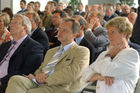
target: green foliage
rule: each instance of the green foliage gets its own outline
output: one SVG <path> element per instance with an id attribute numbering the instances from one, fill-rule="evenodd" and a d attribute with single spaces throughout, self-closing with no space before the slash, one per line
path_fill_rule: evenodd
<path id="1" fill-rule="evenodd" d="M 119 1 L 123 4 L 127 4 L 131 6 L 134 5 L 135 5 L 134 0 L 121 0 Z"/>
<path id="2" fill-rule="evenodd" d="M 81 0 L 70 0 L 69 5 L 73 7 L 75 12 L 76 10 L 77 12 L 77 7 L 78 3 L 81 3 Z"/>

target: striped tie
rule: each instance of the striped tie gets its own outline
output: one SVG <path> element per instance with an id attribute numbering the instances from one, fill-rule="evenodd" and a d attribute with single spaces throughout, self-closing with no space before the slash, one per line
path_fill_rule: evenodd
<path id="1" fill-rule="evenodd" d="M 51 59 L 50 61 L 42 70 L 45 74 L 49 75 L 53 73 L 54 72 L 54 68 L 55 66 L 58 62 L 63 53 L 64 48 L 63 50 L 63 48 L 60 48 Z"/>
<path id="2" fill-rule="evenodd" d="M 11 41 L 11 45 L 6 54 L 0 63 L 0 67 L 2 63 L 5 62 L 11 51 L 14 47 L 16 43 L 15 41 Z"/>

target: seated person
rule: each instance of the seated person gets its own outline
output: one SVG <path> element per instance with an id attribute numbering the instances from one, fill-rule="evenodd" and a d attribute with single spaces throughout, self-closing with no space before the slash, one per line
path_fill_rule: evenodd
<path id="1" fill-rule="evenodd" d="M 6 13 L 1 13 L 0 16 L 0 45 L 5 42 L 12 40 L 13 40 L 13 38 L 7 28 L 10 22 L 10 16 Z"/>
<path id="2" fill-rule="evenodd" d="M 135 49 L 139 52 L 139 56 L 140 54 L 140 29 L 139 31 L 140 27 L 139 25 L 140 23 L 140 0 L 139 1 L 138 13 L 137 18 L 135 24 L 133 28 L 133 30 L 132 35 L 129 42 L 130 47 L 134 48 Z"/>
<path id="3" fill-rule="evenodd" d="M 85 83 L 81 81 L 82 74 L 82 70 L 87 67 L 88 67 L 89 63 L 89 50 L 85 47 L 77 45 L 74 41 L 74 39 L 76 35 L 80 30 L 80 24 L 74 20 L 72 19 L 64 19 L 62 23 L 60 25 L 58 33 L 58 39 L 61 43 L 61 46 L 54 48 L 51 49 L 47 51 L 44 61 L 40 67 L 36 71 L 34 75 L 30 74 L 26 77 L 20 76 L 13 76 L 9 82 L 6 92 L 7 93 L 75 93 L 79 87 L 80 87 Z"/>
<path id="4" fill-rule="evenodd" d="M 5 91 L 9 78 L 14 75 L 20 75 L 24 74 L 28 75 L 30 73 L 34 73 L 34 72 L 40 65 L 42 61 L 44 56 L 43 57 L 43 52 L 44 50 L 42 46 L 37 42 L 30 38 L 27 34 L 27 32 L 31 31 L 31 25 L 30 20 L 26 17 L 22 15 L 18 14 L 19 15 L 15 15 L 10 24 L 10 31 L 13 38 L 13 39 L 14 40 L 3 43 L 0 47 L 0 93 L 6 93 L 3 91 Z"/>
<path id="5" fill-rule="evenodd" d="M 128 42 L 129 37 L 131 36 L 132 30 L 132 25 L 126 17 L 117 17 L 115 18 L 110 20 L 106 25 L 107 31 L 108 29 L 108 34 L 110 42 L 110 44 L 107 51 L 102 52 L 94 63 L 89 66 L 89 68 L 85 69 L 83 73 L 83 79 L 88 82 L 93 82 L 97 80 L 96 91 L 96 93 L 134 93 L 135 88 L 139 77 L 139 69 L 140 61 L 138 53 L 135 49 L 129 47 Z"/>

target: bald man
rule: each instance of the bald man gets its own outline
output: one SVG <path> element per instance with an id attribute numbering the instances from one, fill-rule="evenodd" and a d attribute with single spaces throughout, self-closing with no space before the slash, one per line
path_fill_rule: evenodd
<path id="1" fill-rule="evenodd" d="M 128 16 L 129 21 L 134 25 L 137 17 L 137 13 L 133 12 L 131 12 Z"/>

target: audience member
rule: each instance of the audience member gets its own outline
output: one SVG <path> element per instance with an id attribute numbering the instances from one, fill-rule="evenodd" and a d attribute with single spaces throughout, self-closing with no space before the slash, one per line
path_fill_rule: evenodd
<path id="1" fill-rule="evenodd" d="M 1 13 L 0 16 L 0 45 L 4 42 L 6 42 L 12 40 L 13 40 L 13 38 L 10 33 L 7 29 L 7 27 L 8 27 L 10 22 L 10 18 L 8 14 L 6 13 Z"/>
<path id="2" fill-rule="evenodd" d="M 88 20 L 88 16 L 89 18 L 91 8 L 90 5 L 86 5 L 85 8 L 85 12 L 84 17 L 87 21 Z"/>
<path id="3" fill-rule="evenodd" d="M 106 6 L 106 9 L 104 19 L 106 21 L 108 21 L 113 18 L 117 16 L 114 14 L 114 10 L 112 6 Z"/>
<path id="4" fill-rule="evenodd" d="M 36 1 L 35 3 L 34 1 L 35 10 L 38 14 L 40 17 L 41 18 L 42 18 L 44 14 L 40 11 L 40 6 L 41 6 L 40 2 Z"/>
<path id="5" fill-rule="evenodd" d="M 23 13 L 27 11 L 26 4 L 26 0 L 21 0 L 20 3 L 21 10 L 16 13 Z"/>
<path id="6" fill-rule="evenodd" d="M 70 17 L 68 18 L 72 18 L 74 10 L 73 12 L 73 10 L 69 8 L 65 8 L 63 11 L 65 12 L 67 18 Z"/>
<path id="7" fill-rule="evenodd" d="M 5 7 L 2 11 L 2 13 L 7 13 L 10 17 L 10 22 L 13 16 L 13 13 L 11 9 L 12 8 Z"/>
<path id="8" fill-rule="evenodd" d="M 79 45 L 87 47 L 90 51 L 90 64 L 95 61 L 95 57 L 96 49 L 91 43 L 84 35 L 85 30 L 87 23 L 85 19 L 83 19 L 85 18 L 80 15 L 75 15 L 72 17 L 80 23 L 80 30 L 78 34 L 76 35 L 75 42 Z"/>
<path id="9" fill-rule="evenodd" d="M 56 10 L 64 11 L 63 10 L 63 9 L 62 5 L 57 5 Z"/>
<path id="10" fill-rule="evenodd" d="M 128 40 L 131 35 L 132 31 L 132 25 L 126 17 L 117 17 L 115 18 L 110 20 L 106 25 L 107 31 L 108 29 L 108 34 L 110 42 L 110 44 L 107 51 L 102 52 L 94 63 L 89 66 L 89 68 L 85 69 L 83 73 L 83 79 L 88 82 L 93 82 L 97 80 L 96 91 L 96 93 L 134 93 L 135 88 L 139 77 L 139 69 L 140 61 L 139 56 L 137 51 L 132 48 L 130 48 L 128 44 Z"/>
<path id="11" fill-rule="evenodd" d="M 128 17 L 128 15 L 130 12 L 130 6 L 128 5 L 124 5 L 122 9 L 122 14 L 120 16 Z"/>
<path id="12" fill-rule="evenodd" d="M 27 11 L 31 11 L 31 12 L 35 11 L 35 7 L 33 3 L 28 3 L 27 7 Z"/>
<path id="13" fill-rule="evenodd" d="M 83 4 L 81 3 L 79 3 L 77 7 L 78 9 L 78 11 L 73 14 L 78 15 L 84 16 L 85 12 L 83 10 Z"/>
<path id="14" fill-rule="evenodd" d="M 30 73 L 34 73 L 34 72 L 40 65 L 43 59 L 43 47 L 37 42 L 33 40 L 28 36 L 27 35 L 27 31 L 29 32 L 31 29 L 31 25 L 30 21 L 27 17 L 17 14 L 19 15 L 15 15 L 13 19 L 11 20 L 10 27 L 10 31 L 14 41 L 10 41 L 2 44 L 0 47 L 0 93 L 6 93 L 3 91 L 5 91 L 9 78 L 14 75 L 21 75 L 23 74 L 28 75 Z"/>
<path id="15" fill-rule="evenodd" d="M 61 46 L 48 50 L 48 51 L 45 57 L 44 61 L 40 67 L 36 71 L 34 75 L 31 74 L 26 77 L 20 76 L 15 76 L 10 79 L 6 92 L 7 93 L 51 93 L 76 93 L 76 90 L 84 84 L 81 83 L 83 83 L 81 79 L 82 75 L 82 70 L 87 67 L 88 67 L 89 61 L 89 51 L 87 48 L 80 46 L 77 45 L 74 41 L 74 39 L 76 35 L 79 31 L 80 29 L 80 25 L 75 20 L 71 19 L 63 19 L 65 20 L 61 23 L 60 28 L 58 32 L 58 40 L 60 40 L 61 44 Z M 38 81 L 39 86 L 36 84 L 32 82 L 32 80 L 36 80 L 37 83 Z M 59 54 L 59 58 L 58 56 Z"/>
<path id="16" fill-rule="evenodd" d="M 94 58 L 96 59 L 99 54 L 103 51 L 106 50 L 107 45 L 108 47 L 109 42 L 107 32 L 107 31 L 104 27 L 103 28 L 101 24 L 103 17 L 102 13 L 98 12 L 94 12 L 96 11 L 92 12 L 90 16 L 89 17 L 87 25 L 87 29 L 85 33 L 85 37 L 89 40 L 96 49 L 96 54 Z"/>
<path id="17" fill-rule="evenodd" d="M 51 48 L 55 47 L 60 45 L 60 43 L 57 38 L 57 34 L 59 29 L 60 21 L 61 23 L 62 19 L 66 17 L 66 13 L 65 15 L 64 11 L 57 10 L 55 11 L 54 11 L 52 20 L 54 27 L 51 29 L 45 31 L 47 34 L 49 39 L 50 47 Z"/>
<path id="18" fill-rule="evenodd" d="M 129 43 L 129 45 L 135 49 L 139 52 L 139 56 L 140 54 L 140 29 L 139 31 L 140 27 L 140 24 L 139 26 L 140 22 L 140 1 L 138 0 L 139 1 L 138 14 L 135 24 L 133 28 L 132 36 L 131 37 Z"/>
<path id="19" fill-rule="evenodd" d="M 93 4 L 91 8 L 91 10 L 92 12 L 97 11 L 98 11 L 99 5 L 97 4 Z"/>
<path id="20" fill-rule="evenodd" d="M 47 4 L 45 7 L 44 15 L 42 21 L 42 25 L 46 30 L 51 28 L 52 24 L 52 19 L 51 6 L 50 4 Z"/>
<path id="21" fill-rule="evenodd" d="M 128 14 L 128 18 L 130 22 L 134 25 L 137 17 L 137 13 L 133 12 L 132 12 Z"/>
<path id="22" fill-rule="evenodd" d="M 46 52 L 49 48 L 49 40 L 47 34 L 43 31 L 42 30 L 39 26 L 41 22 L 40 18 L 38 14 L 39 13 L 33 12 L 29 12 L 31 11 L 25 13 L 27 14 L 25 14 L 30 20 L 32 25 L 31 34 L 30 33 L 31 38 L 40 43 L 40 45 L 41 43 L 44 48 L 44 54 L 45 56 Z"/>
<path id="23" fill-rule="evenodd" d="M 137 10 L 135 7 L 134 8 L 133 6 L 130 10 L 130 12 L 135 12 L 136 14 Z"/>
<path id="24" fill-rule="evenodd" d="M 116 5 L 116 9 L 115 12 L 117 15 L 121 15 L 122 11 L 121 7 L 121 3 L 117 3 Z"/>

